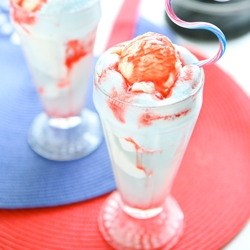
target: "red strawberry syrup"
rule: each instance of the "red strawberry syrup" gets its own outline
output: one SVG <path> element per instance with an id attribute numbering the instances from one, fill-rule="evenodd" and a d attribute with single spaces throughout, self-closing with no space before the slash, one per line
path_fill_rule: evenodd
<path id="1" fill-rule="evenodd" d="M 144 153 L 149 154 L 154 154 L 155 152 L 159 152 L 159 150 L 151 150 L 145 149 L 140 146 L 131 138 L 125 138 L 125 140 L 133 144 L 134 147 L 136 151 L 136 168 L 143 171 L 147 176 L 151 176 L 153 173 L 153 171 L 151 170 L 148 172 L 142 164 L 142 158 Z"/>
<path id="2" fill-rule="evenodd" d="M 148 126 L 152 125 L 153 121 L 164 119 L 162 120 L 173 120 L 179 117 L 187 115 L 190 111 L 190 109 L 186 109 L 188 110 L 185 110 L 175 114 L 162 116 L 163 115 L 159 115 L 152 113 L 144 113 L 140 116 L 139 121 L 139 128 L 141 127 Z"/>
<path id="3" fill-rule="evenodd" d="M 190 83 L 191 81 L 192 83 L 192 89 L 195 89 L 197 86 L 199 82 L 197 81 L 199 80 L 195 81 L 193 80 L 197 78 L 194 77 L 194 72 L 192 66 L 193 65 L 186 65 L 185 70 L 185 75 L 180 77 L 179 76 L 179 81 L 181 81 L 185 83 L 186 82 Z"/>
<path id="4" fill-rule="evenodd" d="M 125 119 L 124 118 L 126 110 L 126 105 L 114 99 L 118 96 L 119 96 L 118 92 L 113 88 L 113 90 L 111 94 L 113 98 L 108 98 L 107 103 L 107 104 L 112 111 L 117 120 L 122 123 L 125 123 Z"/>
<path id="5" fill-rule="evenodd" d="M 111 66 L 105 68 L 99 76 L 98 74 L 98 81 L 101 85 L 103 81 L 105 81 L 110 71 L 117 71 L 118 73 L 118 62 L 113 65 L 109 65 Z"/>
<path id="6" fill-rule="evenodd" d="M 77 62 L 88 54 L 87 48 L 85 46 L 84 41 L 74 40 L 70 40 L 72 41 L 67 42 L 66 47 L 66 55 L 65 64 L 68 69 L 68 71 L 70 71 L 75 63 L 77 63 Z"/>
<path id="7" fill-rule="evenodd" d="M 40 2 L 36 5 L 34 9 L 30 11 L 28 11 L 23 8 L 24 0 L 14 1 L 10 1 L 11 7 L 12 5 L 11 11 L 12 9 L 11 13 L 13 20 L 21 26 L 23 27 L 23 24 L 33 25 L 35 22 L 35 17 L 36 19 L 34 12 L 36 12 L 41 9 L 42 6 L 47 3 L 47 0 L 40 0 Z M 18 8 L 15 4 L 19 6 L 21 8 Z M 24 30 L 28 31 L 25 29 L 24 29 Z M 13 3 L 14 2 L 16 3 Z"/>
<path id="8" fill-rule="evenodd" d="M 73 68 L 79 61 L 87 55 L 92 52 L 94 43 L 94 35 L 91 34 L 91 39 L 87 42 L 86 43 L 86 39 L 81 41 L 82 40 L 76 40 L 76 39 L 68 41 L 65 45 L 65 56 L 64 65 L 66 66 L 67 72 L 65 78 L 60 79 L 57 84 L 57 88 L 62 89 L 71 85 L 70 79 L 70 75 Z M 82 110 L 73 110 L 73 97 L 72 90 L 73 89 L 69 88 L 68 97 L 68 109 L 69 111 L 64 115 L 64 119 L 65 118 L 79 114 Z M 57 109 L 52 111 L 47 111 L 48 114 L 53 117 L 61 117 L 61 115 L 59 115 L 61 112 L 60 108 Z M 39 90 L 38 90 L 40 94 L 44 94 L 45 93 L 45 89 L 39 86 Z"/>
<path id="9" fill-rule="evenodd" d="M 66 43 L 66 48 L 65 53 L 66 57 L 64 63 L 67 69 L 67 74 L 65 78 L 60 80 L 57 85 L 58 88 L 63 88 L 69 86 L 71 83 L 69 79 L 70 74 L 75 64 L 76 64 L 83 58 L 88 54 L 92 52 L 94 43 L 94 39 L 90 39 L 90 40 L 87 44 L 85 40 L 81 41 L 76 39 L 72 40 L 71 40 Z M 76 114 L 72 107 L 72 101 L 73 97 L 72 90 L 70 87 L 69 92 L 69 112 L 68 116 L 71 116 Z"/>

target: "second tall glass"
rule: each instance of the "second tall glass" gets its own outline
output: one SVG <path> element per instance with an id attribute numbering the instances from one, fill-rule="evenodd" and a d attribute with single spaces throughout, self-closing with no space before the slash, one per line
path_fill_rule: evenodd
<path id="1" fill-rule="evenodd" d="M 12 21 L 20 38 L 23 49 L 41 101 L 45 112 L 37 116 L 31 127 L 28 140 L 30 145 L 37 153 L 46 158 L 54 160 L 73 160 L 84 156 L 90 153 L 98 147 L 102 139 L 101 130 L 98 117 L 94 112 L 84 108 L 93 55 L 93 48 L 95 40 L 97 27 L 101 13 L 99 0 L 89 0 L 79 8 L 74 5 L 74 1 L 65 0 L 60 2 L 60 6 L 54 6 L 55 10 L 45 2 L 42 9 L 40 5 L 35 8 L 20 6 L 17 1 L 11 0 L 11 15 Z M 70 6 L 71 10 L 66 6 Z"/>

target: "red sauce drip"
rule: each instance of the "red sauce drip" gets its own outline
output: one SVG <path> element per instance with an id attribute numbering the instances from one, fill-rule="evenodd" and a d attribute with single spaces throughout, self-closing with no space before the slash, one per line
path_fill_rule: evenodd
<path id="1" fill-rule="evenodd" d="M 148 173 L 146 170 L 143 166 L 138 165 L 137 167 L 138 169 L 143 171 L 148 177 L 152 176 L 153 172 L 151 169 Z"/>
<path id="2" fill-rule="evenodd" d="M 112 111 L 117 120 L 122 123 L 125 123 L 125 118 L 124 118 L 126 110 L 126 105 L 115 100 L 116 97 L 119 96 L 116 90 L 114 88 L 111 94 L 111 96 L 115 99 L 109 98 L 108 99 L 107 104 Z"/>
<path id="3" fill-rule="evenodd" d="M 85 41 L 74 40 L 70 40 L 70 41 L 66 43 L 66 48 L 65 52 L 66 56 L 64 63 L 67 68 L 67 74 L 65 78 L 60 80 L 57 84 L 58 89 L 59 88 L 63 88 L 69 85 L 70 85 L 69 76 L 70 72 L 72 69 L 74 64 L 75 64 L 81 59 L 87 55 L 88 53 L 92 51 L 93 47 L 94 40 L 92 38 L 85 46 Z"/>
<path id="4" fill-rule="evenodd" d="M 108 106 L 112 111 L 117 120 L 122 123 L 125 123 L 125 115 L 127 107 L 127 105 L 121 102 L 130 103 L 131 103 L 133 97 L 127 93 L 127 84 L 124 80 L 124 87 L 123 85 L 124 91 L 121 92 L 123 93 L 118 93 L 116 89 L 113 87 L 110 94 L 111 98 L 108 98 L 107 103 Z M 103 81 L 105 81 L 105 79 L 110 71 L 118 71 L 118 63 L 116 63 L 104 69 L 100 75 L 98 75 L 98 80 L 99 84 L 102 84 Z"/>
<path id="5" fill-rule="evenodd" d="M 143 171 L 147 176 L 151 176 L 153 173 L 153 172 L 151 169 L 148 173 L 147 171 L 143 165 L 142 164 L 142 158 L 144 153 L 149 154 L 153 154 L 158 151 L 160 150 L 148 150 L 141 147 L 131 138 L 125 138 L 125 140 L 133 144 L 134 147 L 136 151 L 136 168 Z"/>
<path id="6" fill-rule="evenodd" d="M 143 171 L 147 176 L 147 173 L 145 167 L 143 167 L 142 162 L 143 151 L 145 151 L 131 138 L 125 138 L 125 140 L 133 144 L 136 151 L 136 168 Z"/>
<path id="7" fill-rule="evenodd" d="M 66 66 L 67 70 L 66 76 L 62 79 L 58 81 L 57 86 L 59 88 L 63 88 L 67 87 L 72 84 L 71 83 L 70 78 L 71 69 L 72 70 L 75 64 L 76 64 L 83 58 L 88 54 L 92 52 L 94 44 L 95 38 L 95 29 L 89 36 L 89 37 L 81 41 L 79 40 L 71 40 L 66 43 L 65 56 L 64 65 Z M 80 113 L 80 110 L 74 111 L 72 107 L 72 89 L 69 87 L 68 91 L 69 105 L 69 110 L 70 110 L 67 115 L 64 116 L 67 117 Z M 52 115 L 57 116 L 55 111 Z"/>
<path id="8" fill-rule="evenodd" d="M 153 113 L 144 113 L 140 116 L 139 121 L 139 127 L 148 126 L 152 125 L 153 121 L 160 120 L 160 119 L 167 120 L 173 120 L 182 116 L 183 116 L 187 115 L 190 111 L 190 109 L 186 109 L 188 110 L 185 110 L 175 114 L 169 115 L 164 116 L 155 114 Z"/>
<path id="9" fill-rule="evenodd" d="M 43 4 L 47 3 L 47 0 L 41 0 L 34 9 L 29 11 L 24 9 L 23 8 L 24 0 L 15 1 L 18 6 L 20 6 L 20 9 L 14 6 L 14 5 L 11 0 L 12 9 L 11 7 L 11 13 L 12 17 L 15 22 L 20 24 L 22 27 L 22 24 L 27 24 L 31 25 L 35 23 L 35 17 L 34 12 L 36 12 L 40 10 L 43 5 Z"/>
<path id="10" fill-rule="evenodd" d="M 192 89 L 195 89 L 197 87 L 198 83 L 198 81 L 194 81 L 195 78 L 194 75 L 193 69 L 191 65 L 187 65 L 185 68 L 185 75 L 182 76 L 178 79 L 183 82 L 187 82 L 192 83 Z"/>
<path id="11" fill-rule="evenodd" d="M 146 171 L 144 167 L 139 165 L 137 165 L 137 167 L 140 171 L 141 170 L 146 173 Z"/>
<path id="12" fill-rule="evenodd" d="M 84 57 L 88 54 L 88 50 L 85 47 L 84 43 L 80 41 L 76 40 L 70 40 L 66 45 L 66 54 L 65 65 L 67 66 L 68 70 L 71 70 L 74 64 L 80 60 L 80 59 Z"/>
<path id="13" fill-rule="evenodd" d="M 102 83 L 102 82 L 106 80 L 107 77 L 109 72 L 112 71 L 118 71 L 118 62 L 113 65 L 109 65 L 111 66 L 104 68 L 100 75 L 98 75 L 98 81 L 101 85 Z"/>
<path id="14" fill-rule="evenodd" d="M 35 23 L 35 16 L 33 15 L 31 15 L 27 12 L 22 11 L 24 10 L 14 9 L 13 10 L 11 14 L 13 19 L 16 23 L 17 23 L 22 26 L 22 24 L 27 24 L 31 25 Z"/>
<path id="15" fill-rule="evenodd" d="M 125 140 L 133 144 L 136 150 L 138 150 L 143 149 L 131 138 L 125 138 Z"/>

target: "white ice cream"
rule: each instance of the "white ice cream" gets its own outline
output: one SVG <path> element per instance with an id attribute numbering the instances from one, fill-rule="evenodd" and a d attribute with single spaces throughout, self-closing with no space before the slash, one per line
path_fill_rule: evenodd
<path id="1" fill-rule="evenodd" d="M 34 1 L 28 0 L 22 1 L 22 6 L 17 6 L 18 1 L 12 0 L 11 5 L 11 14 L 12 20 L 21 39 L 23 49 L 40 96 L 43 105 L 48 114 L 54 117 L 67 117 L 79 114 L 83 108 L 92 59 L 92 52 L 95 40 L 96 30 L 100 17 L 100 5 L 98 0 L 47 0 Z"/>
<path id="2" fill-rule="evenodd" d="M 155 89 L 153 82 L 135 82 L 132 87 L 131 97 L 133 105 L 144 106 L 161 106 L 169 104 L 172 104 L 184 99 L 189 96 L 194 92 L 195 92 L 194 85 L 201 80 L 201 71 L 199 67 L 190 63 L 198 60 L 185 48 L 177 45 L 174 45 L 181 55 L 185 64 L 179 71 L 179 76 L 176 81 L 172 89 L 172 93 L 170 97 L 160 100 L 154 97 L 153 93 Z M 102 76 L 105 71 L 105 78 L 103 77 L 100 82 L 96 82 L 101 90 L 106 94 L 112 96 L 112 92 L 115 90 L 122 95 L 124 88 L 125 80 L 120 72 L 114 71 L 114 65 L 119 63 L 120 59 L 118 55 L 113 53 L 112 49 L 110 49 L 101 56 L 98 61 L 96 65 L 96 75 Z M 192 71 L 193 79 L 184 79 L 188 71 Z M 132 92 L 140 91 L 143 93 L 133 95 Z"/>
<path id="3" fill-rule="evenodd" d="M 161 59 L 160 68 L 153 58 L 159 55 L 151 56 L 150 52 L 146 57 L 140 54 L 141 71 L 135 72 L 130 62 L 138 62 L 138 58 L 133 58 L 133 51 L 141 50 L 139 45 L 134 49 L 130 51 L 132 59 L 128 57 L 127 62 L 129 62 L 127 71 L 120 67 L 122 49 L 130 47 L 125 43 L 108 50 L 99 59 L 96 65 L 95 72 L 94 103 L 101 117 L 102 122 L 118 188 L 123 200 L 127 205 L 135 208 L 146 209 L 161 206 L 164 198 L 169 194 L 173 178 L 178 168 L 197 119 L 202 103 L 203 71 L 193 64 L 197 59 L 185 48 L 175 45 L 171 46 L 171 54 L 175 61 L 169 63 L 164 55 Z M 162 83 L 165 87 L 157 86 L 158 76 L 163 79 Z M 168 71 L 165 61 L 174 71 L 169 70 L 166 76 L 161 77 Z M 147 69 L 143 68 L 144 62 L 149 65 Z M 155 36 L 150 32 L 146 37 Z M 151 78 L 148 71 L 152 71 L 153 75 Z M 151 47 L 146 44 L 144 48 Z M 149 58 L 153 63 L 148 62 Z M 135 79 L 134 83 L 130 79 Z"/>

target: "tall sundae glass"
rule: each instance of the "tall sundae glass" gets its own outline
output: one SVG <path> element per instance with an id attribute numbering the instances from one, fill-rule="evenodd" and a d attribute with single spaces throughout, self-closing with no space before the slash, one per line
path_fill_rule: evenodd
<path id="1" fill-rule="evenodd" d="M 49 159 L 62 161 L 76 159 L 84 156 L 90 153 L 98 147 L 101 141 L 101 127 L 96 113 L 84 108 L 92 61 L 92 57 L 97 27 L 100 17 L 100 4 L 99 0 L 36 0 L 32 1 L 28 0 L 10 0 L 11 19 L 20 38 L 22 47 L 39 96 L 45 112 L 38 115 L 31 126 L 28 138 L 29 143 L 33 150 L 42 156 Z"/>
<path id="2" fill-rule="evenodd" d="M 171 195 L 171 187 L 198 117 L 202 104 L 204 76 L 202 68 L 192 64 L 198 60 L 185 48 L 175 45 L 165 36 L 150 32 L 129 41 L 119 44 L 105 52 L 99 59 L 95 68 L 95 79 L 93 95 L 95 105 L 100 115 L 118 190 L 111 194 L 102 207 L 99 218 L 99 227 L 102 234 L 108 243 L 116 249 L 159 249 L 172 247 L 178 240 L 182 233 L 184 225 L 184 216 L 180 207 L 177 202 Z"/>

